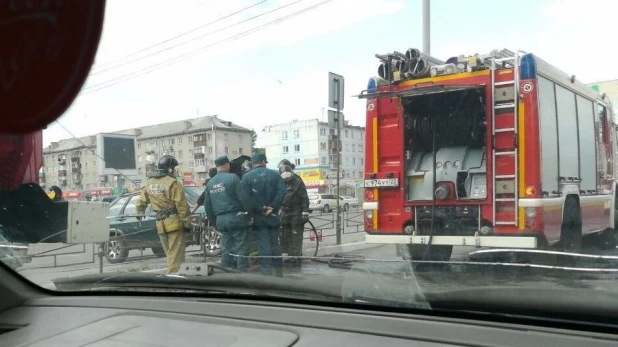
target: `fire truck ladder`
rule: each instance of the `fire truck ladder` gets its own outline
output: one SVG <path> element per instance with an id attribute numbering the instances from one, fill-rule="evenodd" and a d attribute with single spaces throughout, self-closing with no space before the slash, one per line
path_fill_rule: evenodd
<path id="1" fill-rule="evenodd" d="M 519 51 L 515 53 L 507 50 L 493 51 L 487 59 L 490 63 L 492 112 L 492 138 L 493 205 L 492 211 L 494 225 L 505 225 L 518 226 L 518 191 L 517 187 L 518 177 L 518 150 L 517 146 L 518 128 L 519 70 Z M 513 80 L 502 81 L 498 82 L 497 75 L 501 72 L 513 68 Z M 504 212 L 505 208 L 509 212 Z"/>

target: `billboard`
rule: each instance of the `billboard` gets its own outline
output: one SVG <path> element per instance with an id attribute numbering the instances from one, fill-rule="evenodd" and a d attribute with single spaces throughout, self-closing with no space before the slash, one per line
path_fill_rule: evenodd
<path id="1" fill-rule="evenodd" d="M 137 144 L 136 137 L 132 135 L 106 134 L 97 134 L 97 151 L 98 163 L 97 167 L 99 175 L 115 175 L 134 176 L 138 174 L 137 161 Z"/>

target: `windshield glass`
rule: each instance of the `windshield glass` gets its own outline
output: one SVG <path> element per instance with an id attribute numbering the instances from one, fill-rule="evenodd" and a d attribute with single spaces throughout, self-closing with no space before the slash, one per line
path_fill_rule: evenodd
<path id="1" fill-rule="evenodd" d="M 80 90 L 62 117 L 34 133 L 0 136 L 0 162 L 5 163 L 0 194 L 0 241 L 8 240 L 12 247 L 2 247 L 2 260 L 34 284 L 57 290 L 145 288 L 150 284 L 185 289 L 171 274 L 193 279 L 201 289 L 213 284 L 207 278 L 242 278 L 226 290 L 303 299 L 429 308 L 431 293 L 471 288 L 477 290 L 504 287 L 530 292 L 538 288 L 616 291 L 618 207 L 618 142 L 615 109 L 618 102 L 618 68 L 613 65 L 616 6 L 609 2 L 523 1 L 508 3 L 439 1 L 424 13 L 422 1 L 391 0 L 180 1 L 106 1 L 104 26 L 94 61 L 84 85 L 58 86 L 57 90 Z M 58 36 L 49 42 L 60 45 L 36 56 L 47 62 L 64 49 Z M 0 79 L 8 87 L 19 74 L 4 76 L 2 66 L 22 66 L 12 61 L 0 64 Z M 283 288 L 257 282 L 281 276 Z M 39 103 L 33 88 L 31 104 Z"/>

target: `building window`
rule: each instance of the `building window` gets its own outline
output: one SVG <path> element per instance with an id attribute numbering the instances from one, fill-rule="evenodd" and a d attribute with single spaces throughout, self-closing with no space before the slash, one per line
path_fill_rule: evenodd
<path id="1" fill-rule="evenodd" d="M 360 132 L 360 139 L 363 139 L 364 135 L 364 133 L 362 132 Z"/>
<path id="2" fill-rule="evenodd" d="M 322 135 L 326 135 L 326 128 L 320 128 L 319 132 L 321 136 Z"/>
<path id="3" fill-rule="evenodd" d="M 178 158 L 182 158 L 183 156 L 182 150 L 179 150 L 178 153 Z"/>
<path id="4" fill-rule="evenodd" d="M 225 150 L 225 154 L 229 154 L 229 150 L 228 147 L 224 147 L 226 148 L 223 150 Z"/>
<path id="5" fill-rule="evenodd" d="M 360 162 L 360 165 L 363 165 L 363 158 L 359 158 Z"/>
<path id="6" fill-rule="evenodd" d="M 212 134 L 210 133 L 206 135 L 208 141 L 212 140 Z"/>
<path id="7" fill-rule="evenodd" d="M 189 150 L 189 157 L 192 157 L 193 155 L 193 150 Z"/>
<path id="8" fill-rule="evenodd" d="M 197 159 L 195 162 L 196 167 L 204 167 L 205 165 L 205 159 L 201 158 L 203 159 Z"/>
<path id="9" fill-rule="evenodd" d="M 351 144 L 351 151 L 354 152 L 355 150 L 355 145 L 353 144 Z"/>
<path id="10" fill-rule="evenodd" d="M 298 166 L 299 166 L 301 162 L 299 158 L 296 158 L 295 161 L 295 165 Z"/>
<path id="11" fill-rule="evenodd" d="M 177 140 L 178 144 L 182 144 L 182 137 L 178 137 Z"/>
<path id="12" fill-rule="evenodd" d="M 282 141 L 283 140 L 287 140 L 288 138 L 288 136 L 287 131 L 283 131 L 281 134 Z"/>
<path id="13" fill-rule="evenodd" d="M 358 172 L 358 177 L 361 178 L 363 178 L 363 172 L 361 171 Z"/>
<path id="14" fill-rule="evenodd" d="M 188 141 L 189 143 L 193 142 L 193 137 L 192 136 L 188 136 Z"/>
<path id="15" fill-rule="evenodd" d="M 348 152 L 349 150 L 349 144 L 346 143 L 345 146 L 345 151 Z"/>
<path id="16" fill-rule="evenodd" d="M 301 145 L 298 144 L 294 145 L 294 150 L 295 152 L 299 152 L 300 150 L 300 146 Z"/>
<path id="17" fill-rule="evenodd" d="M 162 140 L 161 139 L 160 144 L 163 148 L 165 146 L 165 142 L 166 141 Z"/>
<path id="18" fill-rule="evenodd" d="M 284 146 L 283 145 L 282 152 L 287 154 L 289 151 L 289 150 L 288 146 Z"/>
<path id="19" fill-rule="evenodd" d="M 345 160 L 346 164 L 350 163 L 349 162 L 349 157 L 346 157 Z"/>
<path id="20" fill-rule="evenodd" d="M 356 147 L 358 148 L 358 152 L 363 152 L 363 145 L 360 144 Z"/>
<path id="21" fill-rule="evenodd" d="M 228 134 L 224 134 L 224 140 L 228 140 Z"/>
<path id="22" fill-rule="evenodd" d="M 189 166 L 190 168 L 194 168 L 194 162 L 193 161 L 189 161 Z"/>
<path id="23" fill-rule="evenodd" d="M 325 142 L 321 142 L 320 145 L 320 149 L 323 150 L 327 150 L 327 143 Z"/>
<path id="24" fill-rule="evenodd" d="M 175 144 L 175 140 L 174 138 L 170 138 L 169 140 L 168 138 L 168 144 L 171 145 Z"/>
<path id="25" fill-rule="evenodd" d="M 238 151 L 239 155 L 242 155 L 243 153 L 243 149 L 241 148 L 240 147 Z"/>
<path id="26" fill-rule="evenodd" d="M 208 147 L 208 153 L 213 153 L 213 147 Z"/>
<path id="27" fill-rule="evenodd" d="M 141 149 L 141 143 L 138 143 L 137 146 L 138 150 Z"/>
<path id="28" fill-rule="evenodd" d="M 294 138 L 297 139 L 300 137 L 299 130 L 294 130 L 293 133 Z"/>
<path id="29" fill-rule="evenodd" d="M 321 159 L 320 163 L 323 165 L 325 165 L 327 162 L 327 158 L 325 157 L 321 157 Z"/>
<path id="30" fill-rule="evenodd" d="M 243 140 L 243 136 L 242 135 L 238 135 L 238 141 L 242 141 Z"/>
<path id="31" fill-rule="evenodd" d="M 356 158 L 351 159 L 353 160 L 352 164 L 355 165 L 356 165 Z"/>
<path id="32" fill-rule="evenodd" d="M 142 162 L 142 156 L 138 156 L 138 162 Z"/>
<path id="33" fill-rule="evenodd" d="M 349 138 L 349 132 L 346 128 L 346 130 L 344 130 L 345 138 Z"/>

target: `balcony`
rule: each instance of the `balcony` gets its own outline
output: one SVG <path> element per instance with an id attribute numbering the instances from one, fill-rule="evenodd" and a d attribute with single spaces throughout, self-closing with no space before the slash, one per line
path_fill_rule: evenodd
<path id="1" fill-rule="evenodd" d="M 194 153 L 193 155 L 195 160 L 200 159 L 201 159 L 205 158 L 205 154 L 203 153 Z"/>
<path id="2" fill-rule="evenodd" d="M 193 169 L 198 173 L 201 173 L 208 172 L 208 168 L 207 170 L 206 166 L 197 166 Z"/>
<path id="3" fill-rule="evenodd" d="M 194 141 L 193 143 L 195 148 L 196 147 L 200 147 L 205 146 L 207 145 L 207 141 L 205 140 L 202 140 L 198 141 Z"/>
<path id="4" fill-rule="evenodd" d="M 71 162 L 76 163 L 74 162 L 78 162 L 80 161 L 80 157 L 71 157 Z"/>
<path id="5" fill-rule="evenodd" d="M 61 177 L 66 177 L 67 175 L 67 170 L 58 170 L 57 173 L 58 176 Z"/>
<path id="6" fill-rule="evenodd" d="M 65 165 L 66 163 L 66 159 L 64 158 L 58 158 L 58 165 Z"/>

